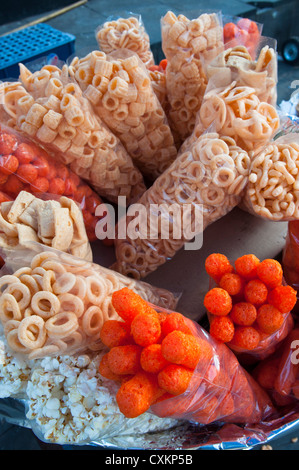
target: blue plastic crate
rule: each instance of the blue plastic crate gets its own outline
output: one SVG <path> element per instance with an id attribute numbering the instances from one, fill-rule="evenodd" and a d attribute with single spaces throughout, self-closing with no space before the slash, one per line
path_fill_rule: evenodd
<path id="1" fill-rule="evenodd" d="M 41 23 L 36 25 L 28 27 L 16 32 L 0 37 L 0 79 L 15 78 L 19 78 L 19 69 L 18 64 L 31 62 L 42 57 L 46 57 L 52 53 L 58 56 L 59 60 L 64 61 L 75 52 L 75 36 L 59 31 L 44 23 Z"/>

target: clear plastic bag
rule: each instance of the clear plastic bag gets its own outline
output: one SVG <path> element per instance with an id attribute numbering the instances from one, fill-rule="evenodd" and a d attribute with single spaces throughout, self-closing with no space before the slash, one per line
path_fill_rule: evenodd
<path id="1" fill-rule="evenodd" d="M 138 417 L 147 410 L 160 417 L 187 420 L 195 423 L 206 424 L 217 421 L 240 423 L 257 423 L 270 416 L 274 409 L 268 396 L 240 365 L 235 355 L 223 344 L 216 341 L 199 325 L 177 312 L 167 310 L 148 304 L 126 288 L 113 293 L 112 303 L 122 319 L 123 329 L 130 329 L 131 334 L 126 343 L 111 342 L 115 326 L 108 322 L 104 324 L 102 332 L 103 343 L 110 349 L 102 359 L 99 370 L 102 375 L 115 381 L 120 383 L 116 398 L 120 411 L 128 418 Z"/>
<path id="2" fill-rule="evenodd" d="M 72 207 L 77 226 L 76 233 L 77 243 L 86 238 L 86 232 L 90 241 L 96 240 L 95 227 L 101 217 L 95 216 L 96 208 L 103 203 L 98 195 L 91 187 L 64 164 L 57 161 L 43 147 L 24 135 L 1 124 L 0 131 L 0 182 L 1 202 L 12 201 L 16 199 L 20 192 L 24 191 L 31 194 L 40 199 L 46 200 L 52 199 L 57 201 L 61 198 L 73 200 L 79 207 Z M 33 220 L 31 216 L 31 228 L 37 229 L 37 219 Z M 82 228 L 82 214 L 85 227 Z M 23 210 L 28 207 L 24 205 Z"/>
<path id="3" fill-rule="evenodd" d="M 299 261 L 298 257 L 299 253 L 299 220 L 295 220 L 288 222 L 288 226 L 286 238 L 282 256 L 282 263 L 285 275 L 286 280 L 297 292 L 299 289 Z M 296 310 L 298 310 L 298 305 Z"/>
<path id="4" fill-rule="evenodd" d="M 250 213 L 265 219 L 275 221 L 289 221 L 298 219 L 298 176 L 299 142 L 299 133 L 290 132 L 271 141 L 252 159 L 249 178 L 249 182 L 246 188 L 240 207 Z"/>
<path id="5" fill-rule="evenodd" d="M 137 282 L 105 268 L 43 245 L 32 243 L 31 248 L 25 249 L 20 248 L 12 251 L 4 251 L 5 264 L 2 270 L 0 304 L 0 317 L 7 342 L 13 353 L 32 359 L 48 356 L 67 355 L 79 352 L 102 350 L 104 346 L 100 339 L 100 334 L 104 321 L 108 319 L 117 319 L 118 317 L 111 303 L 111 297 L 114 291 L 126 286 L 133 290 L 148 301 L 158 303 L 163 307 L 175 307 L 178 297 L 164 289 L 156 288 L 144 282 Z"/>
<path id="6" fill-rule="evenodd" d="M 207 66 L 207 76 L 209 80 L 215 73 L 217 77 L 216 82 L 217 86 L 228 86 L 235 80 L 236 86 L 253 88 L 257 97 L 261 102 L 265 102 L 276 107 L 277 97 L 277 62 L 276 41 L 270 38 L 264 37 L 260 37 L 256 46 L 256 52 L 253 56 L 250 49 L 243 45 L 241 41 L 239 44 L 236 40 L 226 44 L 225 50 L 221 52 Z M 256 59 L 252 58 L 256 56 Z"/>
<path id="7" fill-rule="evenodd" d="M 154 183 L 134 206 L 127 213 L 127 217 L 119 222 L 118 232 L 126 235 L 116 236 L 115 244 L 116 262 L 112 267 L 123 274 L 129 274 L 136 278 L 142 278 L 170 259 L 183 247 L 185 243 L 202 234 L 206 227 L 228 213 L 239 203 L 248 180 L 250 160 L 247 152 L 238 147 L 231 137 L 221 137 L 216 133 L 207 133 L 198 137 L 194 134 L 185 142 L 175 161 Z M 139 223 L 138 234 L 136 226 L 137 219 Z"/>
<path id="8" fill-rule="evenodd" d="M 121 16 L 108 18 L 106 22 L 99 26 L 96 31 L 96 37 L 100 50 L 107 54 L 120 49 L 127 49 L 137 54 L 146 67 L 148 68 L 154 64 L 154 58 L 150 46 L 150 40 L 143 23 L 141 15 L 137 15 L 132 13 L 133 14 L 128 14 L 126 18 Z"/>
<path id="9" fill-rule="evenodd" d="M 196 18 L 190 20 L 182 14 L 176 15 L 170 10 L 161 20 L 162 46 L 167 62 L 166 74 L 167 94 L 169 105 L 168 120 L 177 140 L 182 143 L 193 131 L 197 113 L 200 108 L 207 84 L 205 66 L 224 48 L 223 41 L 223 34 L 220 13 L 204 13 Z"/>
<path id="10" fill-rule="evenodd" d="M 210 285 L 204 300 L 209 322 L 209 333 L 217 340 L 223 342 L 233 351 L 242 364 L 251 364 L 271 356 L 280 346 L 282 342 L 294 328 L 293 309 L 296 303 L 296 292 L 286 283 L 282 266 L 277 260 L 271 259 L 260 260 L 253 254 L 246 254 L 233 261 L 228 260 L 224 254 L 212 253 L 206 260 L 205 264 L 207 273 L 210 278 Z"/>
<path id="11" fill-rule="evenodd" d="M 254 155 L 260 152 L 271 140 L 279 128 L 280 122 L 279 115 L 275 107 L 267 102 L 263 100 L 267 97 L 262 94 L 258 97 L 260 90 L 248 85 L 240 85 L 239 81 L 239 69 L 235 68 L 216 66 L 214 70 L 210 69 L 211 76 L 208 82 L 202 104 L 197 116 L 195 127 L 200 133 L 211 127 L 221 135 L 228 135 L 235 139 L 237 145 Z M 233 62 L 236 56 L 238 61 L 242 58 L 250 62 L 247 50 L 242 45 L 242 50 L 239 50 L 240 46 L 230 51 Z M 221 61 L 222 65 L 225 53 L 221 57 Z M 269 51 L 269 49 L 265 49 L 264 52 Z M 264 83 L 265 77 L 262 77 Z"/>
<path id="12" fill-rule="evenodd" d="M 145 66 L 135 53 L 126 49 L 121 49 L 108 55 L 101 51 L 96 51 L 81 59 L 75 58 L 69 66 L 69 73 L 80 85 L 84 91 L 84 95 L 91 101 L 94 111 L 120 140 L 135 164 L 145 176 L 152 180 L 161 174 L 175 160 L 177 153 L 172 134 L 163 109 L 153 89 L 149 73 Z"/>
<path id="13" fill-rule="evenodd" d="M 24 96 L 16 101 L 11 93 L 7 107 L 12 108 L 11 118 L 7 124 L 15 128 L 44 146 L 57 160 L 69 166 L 73 172 L 90 183 L 98 193 L 113 202 L 117 202 L 118 196 L 126 196 L 128 204 L 140 196 L 145 189 L 142 175 L 134 166 L 132 160 L 119 140 L 95 114 L 90 104 L 77 84 L 73 83 L 68 75 L 68 69 L 66 65 L 60 69 L 55 66 L 46 65 L 32 74 L 23 64 L 20 64 L 20 81 L 23 87 Z M 9 84 L 6 88 L 6 93 L 14 90 L 15 84 Z"/>
<path id="14" fill-rule="evenodd" d="M 252 374 L 260 385 L 270 394 L 274 403 L 279 406 L 294 404 L 299 398 L 299 364 L 298 360 L 299 330 L 297 324 L 282 344 L 277 352 L 257 365 Z"/>
<path id="15" fill-rule="evenodd" d="M 257 52 L 258 47 L 263 28 L 262 24 L 247 18 L 231 16 L 222 14 L 223 30 L 224 42 L 225 46 L 232 47 L 241 45 L 247 48 L 252 58 L 256 58 Z"/>

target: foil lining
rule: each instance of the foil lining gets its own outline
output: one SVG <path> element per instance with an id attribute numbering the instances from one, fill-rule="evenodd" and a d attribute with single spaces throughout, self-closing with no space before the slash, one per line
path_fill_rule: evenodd
<path id="1" fill-rule="evenodd" d="M 299 403 L 291 407 L 283 408 L 269 421 L 251 425 L 226 424 L 217 422 L 202 426 L 190 423 L 184 423 L 166 431 L 135 435 L 122 434 L 121 429 L 118 435 L 104 437 L 83 445 L 96 446 L 103 449 L 116 450 L 161 450 L 165 451 L 188 450 L 249 450 L 258 445 L 268 443 L 275 438 L 283 436 L 299 428 Z M 32 429 L 32 423 L 26 417 L 26 401 L 9 398 L 0 400 L 0 421 L 4 419 L 9 423 Z M 46 443 L 50 441 L 43 440 L 42 436 L 37 436 Z"/>

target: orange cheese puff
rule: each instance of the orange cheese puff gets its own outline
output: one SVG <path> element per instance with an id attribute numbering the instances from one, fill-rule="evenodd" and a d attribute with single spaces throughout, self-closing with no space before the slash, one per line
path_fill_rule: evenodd
<path id="1" fill-rule="evenodd" d="M 255 349 L 258 345 L 260 340 L 260 336 L 258 331 L 254 328 L 251 326 L 237 326 L 235 329 L 235 333 L 233 338 L 231 342 L 231 344 L 241 348 L 243 349 L 250 350 Z"/>
<path id="2" fill-rule="evenodd" d="M 100 333 L 100 338 L 104 345 L 111 349 L 116 346 L 120 346 L 129 343 L 131 338 L 129 329 L 125 322 L 117 320 L 108 320 L 104 322 L 102 329 Z"/>
<path id="3" fill-rule="evenodd" d="M 260 280 L 268 287 L 272 289 L 280 285 L 281 285 L 283 277 L 283 272 L 281 264 L 277 260 L 271 259 L 266 259 L 261 261 L 257 268 L 257 275 Z"/>
<path id="4" fill-rule="evenodd" d="M 210 329 L 210 334 L 211 336 L 219 341 L 226 343 L 231 341 L 234 335 L 234 325 L 231 319 L 227 316 L 216 316 L 211 320 Z"/>
<path id="5" fill-rule="evenodd" d="M 157 343 L 160 338 L 161 334 L 161 327 L 158 315 L 157 315 L 155 311 L 155 315 L 146 313 L 142 313 L 135 316 L 131 324 L 131 333 L 136 344 L 145 347 L 151 344 Z"/>
<path id="6" fill-rule="evenodd" d="M 125 287 L 113 293 L 112 298 L 112 304 L 119 316 L 127 323 L 131 323 L 134 317 L 138 314 L 150 311 L 154 311 L 147 303 L 144 299 L 143 299 L 137 294 L 129 288 Z"/>
<path id="7" fill-rule="evenodd" d="M 159 388 L 157 378 L 155 375 L 141 371 L 129 380 L 122 383 L 116 395 L 116 400 L 120 411 L 128 418 L 136 418 L 145 412 L 150 408 L 151 404 L 155 402 L 160 395 L 161 391 Z"/>
<path id="8" fill-rule="evenodd" d="M 256 278 L 256 274 L 257 268 L 260 262 L 260 261 L 255 255 L 251 254 L 247 254 L 240 257 L 235 261 L 235 267 L 238 274 L 248 280 Z"/>
<path id="9" fill-rule="evenodd" d="M 181 365 L 174 364 L 170 364 L 163 369 L 163 370 L 159 372 L 158 377 L 158 381 L 159 387 L 172 395 L 180 395 L 186 391 L 193 375 L 193 371 Z"/>
<path id="10" fill-rule="evenodd" d="M 294 307 L 297 301 L 297 291 L 290 286 L 278 286 L 269 292 L 268 299 L 267 298 L 268 303 L 272 305 L 278 309 L 282 313 L 287 313 L 291 311 Z"/>
<path id="11" fill-rule="evenodd" d="M 173 331 L 164 338 L 162 342 L 162 354 L 166 360 L 172 363 L 179 364 L 191 369 L 195 369 L 199 360 L 206 362 L 210 360 L 212 355 L 211 347 L 208 342 L 192 335 L 186 334 L 180 331 Z"/>
<path id="12" fill-rule="evenodd" d="M 137 345 L 125 345 L 113 347 L 109 352 L 108 355 L 108 364 L 112 372 L 118 375 L 129 374 L 134 374 L 140 370 L 140 357 L 142 348 Z"/>
<path id="13" fill-rule="evenodd" d="M 226 417 L 231 415 L 235 410 L 235 406 L 234 399 L 232 393 L 228 393 L 221 401 L 219 404 L 219 407 L 217 411 L 218 419 L 220 419 L 222 417 Z"/>
<path id="14" fill-rule="evenodd" d="M 112 372 L 109 366 L 108 359 L 108 353 L 106 353 L 102 358 L 99 367 L 99 373 L 104 377 L 111 380 L 118 381 L 122 381 L 124 377 L 116 374 Z"/>
<path id="15" fill-rule="evenodd" d="M 226 23 L 223 28 L 224 40 L 225 43 L 232 40 L 232 39 L 236 37 L 238 32 L 238 28 L 234 23 L 230 22 L 231 23 Z"/>
<path id="16" fill-rule="evenodd" d="M 164 337 L 168 334 L 175 330 L 178 330 L 188 334 L 192 334 L 191 330 L 190 329 L 187 325 L 185 319 L 185 317 L 181 314 L 177 312 L 171 312 L 171 313 L 167 315 L 167 316 L 163 322 L 162 327 L 162 334 Z"/>
<path id="17" fill-rule="evenodd" d="M 193 419 L 197 422 L 201 424 L 208 424 L 216 420 L 217 418 L 217 411 L 219 404 L 218 398 L 215 396 L 208 396 L 206 400 L 203 401 L 201 396 L 199 403 L 197 405 L 198 411 L 195 412 L 192 416 Z"/>
<path id="18" fill-rule="evenodd" d="M 272 334 L 279 329 L 282 325 L 284 321 L 284 317 L 282 313 L 278 309 L 272 305 L 268 304 L 264 304 L 258 309 L 257 316 L 257 325 L 261 331 L 267 334 Z"/>
<path id="19" fill-rule="evenodd" d="M 205 263 L 205 268 L 208 275 L 214 280 L 218 283 L 224 274 L 233 272 L 233 267 L 226 256 L 222 254 L 218 253 L 213 253 L 206 258 Z"/>
<path id="20" fill-rule="evenodd" d="M 222 276 L 219 283 L 219 287 L 225 290 L 232 296 L 238 295 L 242 292 L 243 284 L 242 278 L 237 274 L 235 273 L 227 273 Z"/>
<path id="21" fill-rule="evenodd" d="M 275 358 L 272 358 L 262 362 L 255 368 L 253 372 L 253 376 L 258 383 L 263 388 L 267 390 L 273 390 L 278 371 L 280 359 L 279 357 Z"/>
<path id="22" fill-rule="evenodd" d="M 208 291 L 204 299 L 204 304 L 208 312 L 215 315 L 227 315 L 230 311 L 232 307 L 232 300 L 230 296 L 226 290 L 216 287 Z"/>
<path id="23" fill-rule="evenodd" d="M 258 279 L 255 279 L 251 280 L 245 285 L 244 290 L 244 296 L 246 301 L 256 306 L 259 306 L 266 302 L 268 294 L 268 290 L 266 286 L 263 282 Z"/>
<path id="24" fill-rule="evenodd" d="M 252 325 L 255 321 L 257 316 L 257 311 L 254 305 L 250 303 L 246 302 L 241 302 L 234 304 L 230 313 L 230 317 L 233 322 L 238 325 L 244 326 L 248 326 Z"/>
<path id="25" fill-rule="evenodd" d="M 169 364 L 162 354 L 162 349 L 161 344 L 152 344 L 142 349 L 141 353 L 140 362 L 142 369 L 148 372 L 153 373 L 157 373 L 161 371 L 165 367 Z"/>

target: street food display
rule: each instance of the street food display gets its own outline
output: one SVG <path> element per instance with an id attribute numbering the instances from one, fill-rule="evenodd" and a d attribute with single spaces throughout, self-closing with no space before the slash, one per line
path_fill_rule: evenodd
<path id="1" fill-rule="evenodd" d="M 165 58 L 156 63 L 150 45 L 150 38 L 139 15 L 111 17 L 96 29 L 98 49 L 60 64 L 44 64 L 31 70 L 30 64 L 19 64 L 19 76 L 0 85 L 0 253 L 2 264 L 0 275 L 0 398 L 22 399 L 26 404 L 26 423 L 41 440 L 55 444 L 102 444 L 121 436 L 126 448 L 136 446 L 135 439 L 145 439 L 142 446 L 169 449 L 190 446 L 190 437 L 215 425 L 219 437 L 229 432 L 241 444 L 253 433 L 259 443 L 284 415 L 284 407 L 297 418 L 299 379 L 296 349 L 299 337 L 297 318 L 299 226 L 299 124 L 286 132 L 281 111 L 277 108 L 277 54 L 274 40 L 262 36 L 262 26 L 246 18 L 227 18 L 220 12 L 187 16 L 169 11 L 161 18 L 161 41 Z M 286 222 L 288 227 L 282 258 L 256 254 L 254 247 L 232 257 L 216 246 L 205 256 L 203 272 L 210 288 L 198 287 L 198 319 L 191 319 L 179 303 L 184 293 L 154 285 L 148 280 L 163 264 L 166 271 L 181 248 L 200 237 L 214 222 L 223 219 L 238 206 L 240 219 L 248 213 L 262 224 Z M 98 262 L 99 254 L 110 252 L 114 258 Z M 185 275 L 178 270 L 173 273 L 179 279 Z M 243 229 L 240 236 L 251 237 Z"/>

